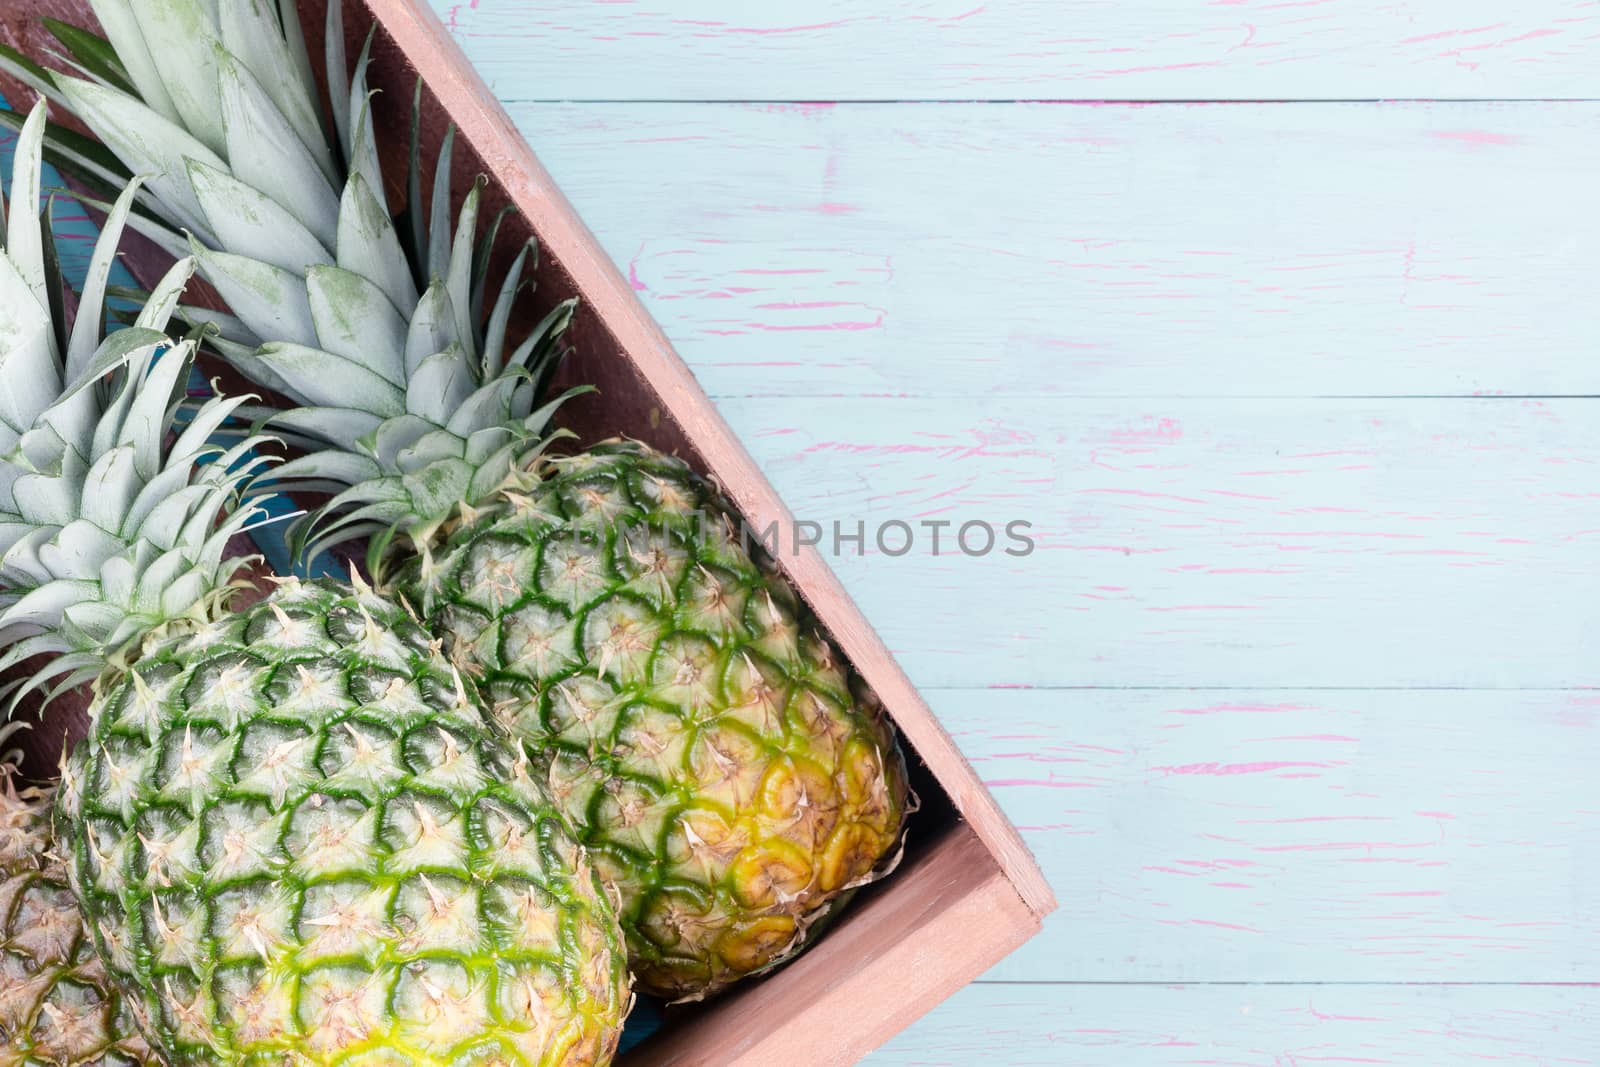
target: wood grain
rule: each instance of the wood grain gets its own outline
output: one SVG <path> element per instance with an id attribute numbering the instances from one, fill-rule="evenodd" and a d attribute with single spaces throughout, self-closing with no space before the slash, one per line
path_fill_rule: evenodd
<path id="1" fill-rule="evenodd" d="M 1588 400 L 997 401 L 852 399 L 800 400 L 724 400 L 721 407 L 798 517 L 820 523 L 829 561 L 919 685 L 946 686 L 1565 687 L 1597 685 L 1600 522 L 1600 422 Z M 1029 520 L 1036 550 L 1020 559 L 997 550 L 975 558 L 957 549 L 954 535 L 969 520 L 1001 526 L 1014 519 Z M 833 553 L 833 523 L 845 534 L 899 520 L 913 526 L 914 550 L 897 557 L 842 541 Z M 926 522 L 947 522 L 937 557 Z M 890 552 L 904 545 L 904 533 L 884 526 Z"/>
<path id="2" fill-rule="evenodd" d="M 1593 987 L 1445 986 L 1087 986 L 978 984 L 967 988 L 921 1023 L 865 1061 L 871 1067 L 968 1067 L 973 1064 L 1001 1064 L 1011 1067 L 1451 1067 L 1482 1063 L 1542 1067 L 1592 1067 L 1596 1062 L 1595 1035 L 1600 1032 L 1600 991 Z"/>
<path id="3" fill-rule="evenodd" d="M 1025 560 L 831 555 L 830 562 L 919 683 L 943 722 L 1038 856 L 1064 905 L 1037 940 L 867 1060 L 878 1065 L 1032 1065 L 1593 1064 L 1600 1025 L 1600 807 L 1591 796 L 1600 758 L 1595 699 L 1597 460 L 1596 262 L 1600 111 L 1594 104 L 1415 103 L 1190 106 L 538 103 L 551 100 L 1211 99 L 1600 97 L 1599 5 L 1578 0 L 1096 3 L 1086 0 L 843 2 L 440 0 L 436 6 L 599 239 L 796 514 L 818 520 L 1033 517 L 1043 549 Z"/>
<path id="4" fill-rule="evenodd" d="M 1261 105 L 512 105 L 513 118 L 713 396 L 1248 396 L 1578 394 L 1600 393 L 1600 301 L 1572 299 L 1574 279 L 1600 276 L 1600 213 L 1594 210 L 1593 174 L 1600 173 L 1600 104 Z"/>
<path id="5" fill-rule="evenodd" d="M 1600 776 L 1600 693 L 1574 692 L 1225 690 L 1163 691 L 932 690 L 931 703 L 1034 851 L 1063 905 L 1040 936 L 989 973 L 989 979 L 1062 982 L 1600 982 L 1600 804 L 1592 785 Z"/>
<path id="6" fill-rule="evenodd" d="M 506 99 L 761 99 L 765 100 L 1106 99 L 1544 98 L 1600 95 L 1596 39 L 1600 13 L 1586 0 L 1404 0 L 1342 0 L 1332 3 L 1267 0 L 1147 0 L 1133 5 L 1080 0 L 773 0 L 757 4 L 732 0 L 432 0 L 493 88 Z"/>

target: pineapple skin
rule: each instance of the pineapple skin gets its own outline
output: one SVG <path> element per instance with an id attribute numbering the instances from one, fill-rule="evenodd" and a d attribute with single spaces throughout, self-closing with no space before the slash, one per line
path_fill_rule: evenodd
<path id="1" fill-rule="evenodd" d="M 484 686 L 496 717 L 536 753 L 550 789 L 609 886 L 615 887 L 637 987 L 658 996 L 696 1000 L 788 958 L 806 944 L 808 929 L 894 860 L 909 802 L 904 761 L 882 709 L 863 685 L 854 686 L 833 646 L 807 626 L 788 583 L 751 559 L 718 495 L 681 461 L 633 442 L 612 442 L 550 463 L 550 473 L 504 491 L 496 502 L 464 512 L 440 547 L 399 569 L 394 584 Z"/>
<path id="2" fill-rule="evenodd" d="M 159 1062 L 135 1027 L 86 934 L 60 858 L 54 853 L 50 821 L 51 794 L 37 789 L 17 790 L 14 767 L 0 764 L 0 1067 L 155 1067 Z"/>
<path id="3" fill-rule="evenodd" d="M 170 1064 L 343 1064 L 583 1067 L 610 1062 L 631 999 L 619 929 L 591 868 L 548 799 L 419 626 L 390 602 L 331 583 L 288 581 L 260 605 L 210 622 L 174 625 L 147 638 L 131 666 L 109 669 L 96 686 L 93 731 L 66 768 L 57 834 L 71 843 L 70 874 L 105 967 L 118 983 L 137 1026 Z"/>

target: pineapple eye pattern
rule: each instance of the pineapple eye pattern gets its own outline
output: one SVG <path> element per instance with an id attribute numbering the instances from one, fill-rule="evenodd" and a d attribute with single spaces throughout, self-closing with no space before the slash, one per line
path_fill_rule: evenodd
<path id="1" fill-rule="evenodd" d="M 95 954 L 94 941 L 84 928 L 61 861 L 52 848 L 49 793 L 17 787 L 12 766 L 0 764 L 0 931 L 0 1049 L 17 1063 L 98 1063 L 153 1067 L 159 1064 Z"/>
<path id="2" fill-rule="evenodd" d="M 476 708 L 437 646 L 403 611 L 330 584 L 309 583 L 197 632 L 183 623 L 148 643 L 136 666 L 98 698 L 105 708 L 77 755 L 79 779 L 102 785 L 76 796 L 89 832 L 71 857 L 109 967 L 131 992 L 129 1006 L 174 1064 L 275 1061 L 291 1054 L 327 1063 L 356 1047 L 392 1050 L 406 1063 L 491 1062 L 550 1065 L 602 1063 L 629 1000 L 621 946 L 589 869 L 542 788 Z"/>
<path id="3" fill-rule="evenodd" d="M 537 755 L 538 773 L 618 898 L 635 977 L 645 992 L 694 999 L 779 962 L 803 946 L 808 929 L 854 887 L 892 863 L 908 806 L 904 766 L 887 722 L 871 696 L 852 684 L 832 646 L 814 632 L 786 582 L 727 534 L 726 509 L 708 486 L 677 459 L 621 442 L 553 463 L 547 480 L 466 515 L 428 562 L 401 569 L 395 584 L 486 686 L 498 721 Z"/>

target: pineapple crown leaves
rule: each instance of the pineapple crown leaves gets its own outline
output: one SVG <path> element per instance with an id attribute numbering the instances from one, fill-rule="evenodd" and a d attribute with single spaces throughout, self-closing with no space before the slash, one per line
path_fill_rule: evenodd
<path id="1" fill-rule="evenodd" d="M 451 220 L 453 128 L 441 142 L 425 206 L 420 127 L 420 83 L 413 98 L 406 209 L 391 211 L 376 146 L 367 76 L 372 37 L 348 65 L 340 2 L 330 2 L 324 37 L 331 128 L 323 122 L 310 58 L 292 0 L 249 0 L 219 5 L 197 0 L 94 0 L 107 40 L 54 30 L 68 74 L 0 53 L 0 65 L 79 117 L 102 143 L 56 140 L 53 159 L 87 180 L 134 170 L 147 176 L 128 223 L 178 256 L 191 255 L 230 310 L 182 308 L 179 313 L 207 330 L 207 344 L 253 381 L 289 401 L 242 411 L 302 454 L 274 471 L 274 490 L 315 492 L 331 499 L 290 529 L 290 545 L 304 559 L 337 542 L 366 537 L 374 569 L 396 538 L 424 547 L 463 501 L 483 501 L 544 449 L 553 410 L 576 390 L 543 403 L 576 303 L 560 303 L 518 341 L 511 336 L 513 313 L 537 263 L 537 249 L 529 240 L 496 286 L 488 266 L 507 209 L 485 218 L 482 182 L 474 183 Z"/>
<path id="2" fill-rule="evenodd" d="M 0 672 L 38 654 L 51 657 L 43 668 L 0 688 L 15 701 L 55 679 L 58 683 L 51 695 L 94 678 L 109 655 L 144 634 L 176 619 L 209 617 L 232 591 L 234 576 L 249 560 L 228 555 L 229 540 L 261 513 L 240 503 L 244 487 L 271 459 L 256 452 L 264 439 L 251 436 L 224 448 L 209 442 L 243 399 L 214 397 L 201 404 L 184 425 L 175 425 L 195 350 L 191 341 L 168 348 L 152 346 L 131 352 L 123 365 L 83 391 L 96 394 L 95 449 L 87 466 L 67 455 L 58 472 L 48 474 L 12 461 L 0 467 L 22 471 L 13 484 L 11 510 L 0 510 L 6 545 L 0 564 Z"/>
<path id="3" fill-rule="evenodd" d="M 0 697 L 17 699 L 55 680 L 58 692 L 94 677 L 108 652 L 164 621 L 206 611 L 225 593 L 243 560 L 225 558 L 227 540 L 248 522 L 255 509 L 237 506 L 245 483 L 267 461 L 254 453 L 262 438 L 249 436 L 225 450 L 208 442 L 245 400 L 213 398 L 194 407 L 186 423 L 176 427 L 195 347 L 189 343 L 168 348 L 164 328 L 195 265 L 182 260 L 155 286 L 135 325 L 103 336 L 107 280 L 137 185 L 118 196 L 95 248 L 70 331 L 63 326 L 68 297 L 53 253 L 47 216 L 37 213 L 45 116 L 41 105 L 24 121 L 16 152 L 0 267 L 0 673 L 37 654 L 51 657 L 46 666 L 0 687 Z"/>

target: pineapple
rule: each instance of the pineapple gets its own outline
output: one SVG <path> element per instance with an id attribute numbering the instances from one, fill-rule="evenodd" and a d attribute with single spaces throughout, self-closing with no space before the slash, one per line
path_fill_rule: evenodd
<path id="1" fill-rule="evenodd" d="M 0 761 L 0 1067 L 20 1067 L 24 1065 L 120 1067 L 158 1063 L 133 1024 L 83 928 L 77 905 L 68 886 L 65 865 L 55 852 L 49 824 L 51 793 L 35 787 L 18 789 L 15 765 Z"/>
<path id="2" fill-rule="evenodd" d="M 262 461 L 250 436 L 223 450 L 206 442 L 240 404 L 234 399 L 181 404 L 194 346 L 163 344 L 161 330 L 192 265 L 181 262 L 156 289 L 137 326 L 99 342 L 105 275 L 136 190 L 125 192 L 111 212 L 71 334 L 60 339 L 47 235 L 35 213 L 43 107 L 22 127 L 0 287 L 0 668 L 48 654 L 47 665 L 8 684 L 12 696 L 92 682 L 89 735 L 66 762 L 54 816 L 71 888 L 124 1014 L 170 1067 L 217 1064 L 599 1065 L 611 1060 L 630 999 L 620 927 L 593 870 L 519 748 L 495 729 L 472 687 L 410 614 L 362 586 L 286 580 L 255 606 L 230 610 L 246 562 L 226 550 L 257 512 L 238 503 Z M 78 983 L 71 994 L 85 1001 L 95 990 Z"/>
<path id="3" fill-rule="evenodd" d="M 73 872 L 104 960 L 137 996 L 133 1010 L 172 1062 L 587 1065 L 610 1062 L 629 1000 L 620 937 L 592 872 L 541 788 L 491 731 L 435 644 L 406 614 L 386 601 L 323 583 L 290 582 L 253 609 L 152 631 L 139 643 L 135 662 L 100 683 L 94 728 L 69 768 L 63 804 L 73 826 Z"/>
<path id="4" fill-rule="evenodd" d="M 644 991 L 696 999 L 789 958 L 849 892 L 892 866 L 909 801 L 902 756 L 871 694 L 856 693 L 837 652 L 813 630 L 791 589 L 732 536 L 725 504 L 680 461 L 628 441 L 547 462 L 547 421 L 559 399 L 541 402 L 575 307 L 562 303 L 515 344 L 508 328 L 534 245 L 523 247 L 496 288 L 486 270 L 499 219 L 479 241 L 480 191 L 474 185 L 450 229 L 451 137 L 441 147 L 427 213 L 414 131 L 406 212 L 391 218 L 368 110 L 365 48 L 348 77 L 339 3 L 332 3 L 326 29 L 335 131 L 325 138 L 300 26 L 288 0 L 209 5 L 199 0 L 95 0 L 112 49 L 88 51 L 61 37 L 89 78 L 11 66 L 82 119 L 117 158 L 74 142 L 59 145 L 64 160 L 90 176 L 122 167 L 149 176 L 135 224 L 179 254 L 190 250 L 232 313 L 192 312 L 217 330 L 214 345 L 238 370 L 288 399 L 280 409 L 255 412 L 305 455 L 278 469 L 279 485 L 334 495 L 330 504 L 296 533 L 307 558 L 333 542 L 368 537 L 370 568 L 421 611 L 450 654 L 486 687 L 502 719 L 537 753 L 538 769 L 620 898 L 632 969 Z"/>
<path id="5" fill-rule="evenodd" d="M 549 474 L 515 479 L 492 500 L 446 524 L 438 544 L 402 566 L 394 582 L 483 676 L 494 709 L 512 732 L 539 745 L 550 790 L 589 847 L 604 879 L 618 888 L 634 973 L 644 990 L 679 998 L 703 996 L 789 956 L 847 892 L 868 881 L 896 844 L 907 805 L 905 771 L 887 722 L 868 691 L 855 692 L 832 645 L 808 628 L 791 588 L 744 550 L 723 503 L 680 461 L 627 441 L 548 462 Z"/>

